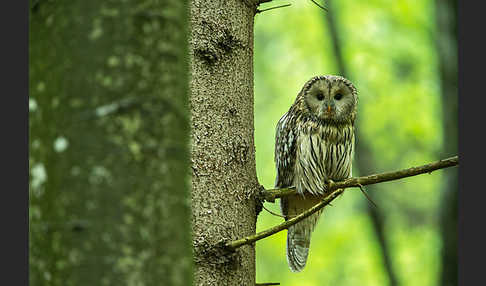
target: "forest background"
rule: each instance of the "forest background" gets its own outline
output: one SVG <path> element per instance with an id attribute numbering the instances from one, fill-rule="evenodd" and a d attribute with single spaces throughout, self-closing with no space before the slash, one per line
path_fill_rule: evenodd
<path id="1" fill-rule="evenodd" d="M 438 26 L 437 17 L 451 17 L 438 14 L 443 13 L 439 1 L 344 1 L 333 1 L 329 12 L 324 12 L 308 1 L 300 1 L 288 7 L 262 13 L 255 18 L 255 142 L 258 180 L 267 188 L 273 188 L 275 173 L 273 158 L 274 139 L 269 129 L 273 128 L 282 114 L 286 112 L 305 81 L 316 74 L 340 74 L 340 64 L 345 66 L 348 78 L 357 86 L 359 95 L 357 144 L 366 145 L 355 153 L 354 176 L 364 175 L 416 165 L 444 156 L 452 156 L 448 144 L 453 145 L 456 137 L 449 142 L 444 142 L 445 133 L 455 132 L 451 129 L 445 131 L 444 96 L 442 92 L 441 61 L 438 43 L 448 27 Z M 442 231 L 441 216 L 455 216 L 456 209 L 447 209 L 450 205 L 444 202 L 444 176 L 457 176 L 457 170 L 453 169 L 368 187 L 377 208 L 373 207 L 360 192 L 348 192 L 326 209 L 313 234 L 309 259 L 305 271 L 295 274 L 286 269 L 285 247 L 286 231 L 257 243 L 257 281 L 289 281 L 288 285 L 446 285 L 457 285 L 451 280 L 444 282 L 441 277 L 451 277 L 441 271 L 450 266 L 453 272 L 457 265 L 442 265 L 442 248 L 447 237 L 457 234 Z M 257 222 L 257 232 L 277 224 L 281 219 L 264 211 Z M 340 59 L 336 59 L 332 30 L 337 34 Z M 280 213 L 278 204 L 267 204 L 268 209 Z M 455 51 L 456 42 L 446 42 L 448 51 Z M 457 80 L 447 87 L 457 90 Z M 453 66 L 457 60 L 454 54 L 449 58 Z M 362 170 L 356 167 L 361 156 Z M 456 115 L 450 114 L 457 121 L 457 100 L 456 96 Z M 453 219 L 445 223 L 454 224 Z"/>

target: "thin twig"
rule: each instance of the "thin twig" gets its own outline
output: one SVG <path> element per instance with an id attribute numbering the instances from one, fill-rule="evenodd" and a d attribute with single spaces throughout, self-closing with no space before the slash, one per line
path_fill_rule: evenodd
<path id="1" fill-rule="evenodd" d="M 276 216 L 280 217 L 285 218 L 285 216 L 275 213 L 266 208 L 264 205 L 262 205 L 263 209 L 264 209 L 271 214 L 275 216 Z"/>
<path id="2" fill-rule="evenodd" d="M 273 10 L 274 9 L 286 7 L 291 6 L 291 4 L 285 4 L 283 5 L 277 6 L 265 9 L 259 10 L 258 8 L 256 11 L 257 15 L 259 13 L 261 13 L 265 11 Z"/>
<path id="3" fill-rule="evenodd" d="M 280 285 L 280 283 L 278 282 L 272 282 L 268 283 L 257 283 L 254 285 L 258 286 L 271 285 Z"/>
<path id="4" fill-rule="evenodd" d="M 377 206 L 367 194 L 364 189 L 364 185 L 363 187 L 360 183 L 359 186 L 359 187 L 362 193 L 371 204 L 376 208 L 377 208 Z"/>
<path id="5" fill-rule="evenodd" d="M 450 158 L 438 161 L 417 167 L 410 168 L 393 172 L 389 172 L 362 177 L 352 178 L 339 182 L 328 181 L 326 189 L 330 192 L 323 198 L 323 200 L 311 208 L 305 211 L 297 216 L 286 221 L 281 224 L 253 235 L 235 241 L 227 242 L 225 245 L 228 250 L 233 250 L 244 245 L 252 243 L 286 229 L 318 211 L 328 204 L 338 196 L 344 192 L 345 188 L 356 187 L 388 181 L 397 180 L 403 178 L 431 172 L 440 169 L 458 165 L 458 155 Z M 274 195 L 273 200 L 277 197 L 282 197 L 277 195 L 274 189 L 269 191 Z M 285 194 L 288 195 L 292 192 L 289 192 L 290 188 L 283 189 Z M 294 190 L 293 194 L 295 194 L 295 187 Z"/>
<path id="6" fill-rule="evenodd" d="M 313 0 L 311 0 L 313 3 L 322 9 L 326 11 L 328 11 L 328 9 L 322 6 L 315 1 Z"/>

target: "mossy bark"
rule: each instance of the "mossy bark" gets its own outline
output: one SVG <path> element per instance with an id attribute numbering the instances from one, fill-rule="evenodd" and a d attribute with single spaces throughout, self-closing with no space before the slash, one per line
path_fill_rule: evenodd
<path id="1" fill-rule="evenodd" d="M 38 0 L 30 2 L 29 69 L 29 145 L 30 184 L 29 191 L 29 243 L 30 285 L 190 285 L 192 281 L 192 258 L 190 238 L 189 165 L 189 121 L 188 94 L 187 29 L 188 12 L 187 1 L 175 0 L 151 1 L 99 1 L 95 0 L 63 1 Z"/>

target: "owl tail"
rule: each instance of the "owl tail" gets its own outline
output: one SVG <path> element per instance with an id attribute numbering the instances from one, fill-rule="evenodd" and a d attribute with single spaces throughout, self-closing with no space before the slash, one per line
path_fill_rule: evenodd
<path id="1" fill-rule="evenodd" d="M 287 245 L 286 249 L 287 257 L 288 264 L 292 272 L 299 272 L 303 270 L 305 266 L 308 257 L 311 237 L 312 232 L 322 212 L 322 209 L 316 213 L 312 215 L 298 223 L 290 227 L 289 227 L 287 235 Z"/>

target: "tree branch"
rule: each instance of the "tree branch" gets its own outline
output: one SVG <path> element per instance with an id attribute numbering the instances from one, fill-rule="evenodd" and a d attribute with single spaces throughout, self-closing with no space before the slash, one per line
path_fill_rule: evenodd
<path id="1" fill-rule="evenodd" d="M 269 2 L 270 2 L 274 0 L 257 0 L 256 3 L 258 5 Z"/>
<path id="2" fill-rule="evenodd" d="M 458 165 L 458 156 L 453 157 L 434 162 L 424 165 L 401 170 L 360 177 L 349 178 L 343 181 L 333 183 L 336 187 L 332 190 L 339 188 L 360 187 L 360 185 L 367 185 L 400 179 L 425 173 L 430 173 L 436 170 L 453 166 Z M 263 199 L 269 202 L 274 202 L 276 198 L 279 198 L 291 195 L 297 194 L 295 187 L 264 190 L 260 193 Z"/>
<path id="3" fill-rule="evenodd" d="M 338 182 L 329 181 L 327 184 L 328 195 L 324 196 L 323 200 L 311 208 L 300 214 L 286 221 L 281 224 L 253 235 L 237 240 L 225 243 L 225 247 L 230 250 L 234 250 L 244 245 L 252 243 L 288 228 L 297 223 L 321 209 L 328 204 L 338 196 L 344 192 L 345 188 L 357 187 L 389 181 L 401 179 L 403 178 L 431 172 L 440 169 L 458 165 L 458 155 L 450 158 L 445 159 L 417 167 L 410 168 L 397 171 L 383 173 L 360 177 L 351 178 Z M 268 201 L 274 202 L 275 198 L 280 198 L 284 196 L 293 195 L 297 194 L 294 187 L 289 188 L 274 189 L 262 191 L 262 197 Z"/>
<path id="4" fill-rule="evenodd" d="M 261 10 L 257 9 L 256 11 L 256 15 L 257 14 L 267 11 L 280 8 L 291 6 L 291 4 L 285 4 L 283 5 L 277 6 Z"/>
<path id="5" fill-rule="evenodd" d="M 343 189 L 338 189 L 333 191 L 325 197 L 322 201 L 306 211 L 288 220 L 281 224 L 248 237 L 234 241 L 226 243 L 226 248 L 233 250 L 244 245 L 249 244 L 274 234 L 288 228 L 293 225 L 297 223 L 316 212 L 328 204 L 345 190 Z M 334 187 L 335 183 L 331 183 L 327 185 L 330 187 Z"/>
<path id="6" fill-rule="evenodd" d="M 313 0 L 311 0 L 312 2 L 320 8 L 326 11 L 328 11 L 328 9 L 322 6 L 315 1 Z"/>

